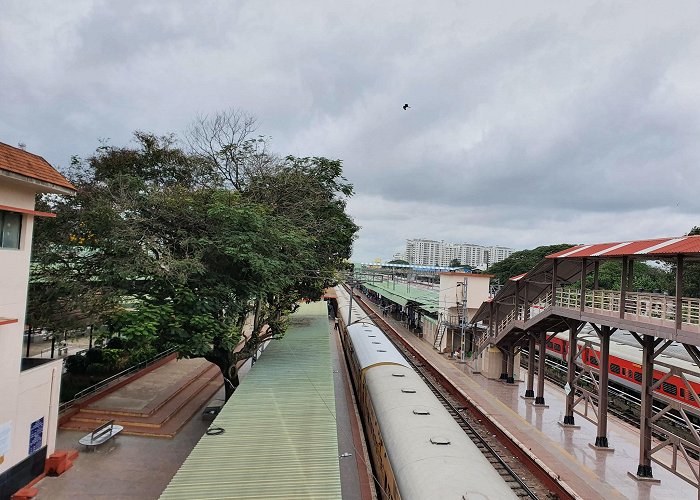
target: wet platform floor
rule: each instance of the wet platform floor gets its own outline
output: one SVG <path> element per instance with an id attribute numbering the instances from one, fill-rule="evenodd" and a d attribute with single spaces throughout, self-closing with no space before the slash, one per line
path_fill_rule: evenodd
<path id="1" fill-rule="evenodd" d="M 639 458 L 639 429 L 610 415 L 608 419 L 608 441 L 614 452 L 597 451 L 588 446 L 595 441 L 597 425 L 576 413 L 575 422 L 581 429 L 564 429 L 557 423 L 563 419 L 565 408 L 565 395 L 561 387 L 545 382 L 545 401 L 549 408 L 534 408 L 530 401 L 521 398 L 526 388 L 526 382 L 507 385 L 497 380 L 490 380 L 479 374 L 472 374 L 469 366 L 440 354 L 429 344 L 407 330 L 401 323 L 390 318 L 383 318 L 449 379 L 551 469 L 581 497 L 587 499 L 597 498 L 663 499 L 685 499 L 698 498 L 698 489 L 656 463 L 652 463 L 653 475 L 660 483 L 639 482 L 628 476 L 628 472 L 636 472 Z M 659 458 L 670 464 L 671 452 L 664 449 Z M 527 371 L 521 368 L 521 380 L 525 379 Z"/>

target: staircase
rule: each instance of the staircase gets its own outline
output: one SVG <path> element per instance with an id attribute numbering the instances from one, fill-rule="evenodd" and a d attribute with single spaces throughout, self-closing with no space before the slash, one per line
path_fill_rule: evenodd
<path id="1" fill-rule="evenodd" d="M 200 359 L 177 379 L 157 388 L 152 385 L 157 381 L 147 381 L 145 376 L 140 379 L 144 391 L 149 390 L 154 393 L 152 397 L 145 397 L 140 404 L 137 398 L 139 387 L 135 385 L 140 381 L 134 381 L 133 387 L 125 386 L 121 394 L 116 392 L 97 400 L 93 400 L 71 416 L 69 420 L 60 425 L 61 429 L 89 432 L 100 425 L 110 420 L 124 427 L 123 434 L 157 437 L 172 438 L 217 392 L 224 382 L 218 366 Z M 129 404 L 120 404 L 121 400 Z"/>
<path id="2" fill-rule="evenodd" d="M 438 330 L 435 337 L 434 344 L 433 344 L 436 349 L 440 350 L 441 343 L 444 336 L 448 327 L 447 323 L 445 321 L 441 321 L 438 325 Z"/>

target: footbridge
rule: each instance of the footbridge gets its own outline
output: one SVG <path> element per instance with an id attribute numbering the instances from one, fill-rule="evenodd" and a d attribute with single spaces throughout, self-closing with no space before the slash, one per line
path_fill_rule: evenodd
<path id="1" fill-rule="evenodd" d="M 559 333 L 569 332 L 561 357 L 567 361 L 566 412 L 560 426 L 576 430 L 574 412 L 580 413 L 576 406 L 586 406 L 585 416 L 597 422 L 597 435 L 591 447 L 602 452 L 611 452 L 607 437 L 607 415 L 610 336 L 618 329 L 629 331 L 639 343 L 641 351 L 636 370 L 629 370 L 630 380 L 640 385 L 642 406 L 640 417 L 640 452 L 638 467 L 629 473 L 636 481 L 653 481 L 652 462 L 670 470 L 696 486 L 700 485 L 700 471 L 697 458 L 700 453 L 700 435 L 695 424 L 700 419 L 699 374 L 700 358 L 700 298 L 684 297 L 684 271 L 691 266 L 700 266 L 700 236 L 683 237 L 584 245 L 580 245 L 549 255 L 529 272 L 510 279 L 492 299 L 483 303 L 472 318 L 474 341 L 473 359 L 483 359 L 488 347 L 495 347 L 503 353 L 502 378 L 512 384 L 515 354 L 521 349 L 527 349 L 529 362 L 527 387 L 524 397 L 533 399 L 533 405 L 547 407 L 544 398 L 544 372 L 545 356 L 540 355 L 535 366 L 536 353 L 544 353 L 550 340 Z M 675 295 L 633 291 L 635 262 L 660 261 L 670 264 L 675 273 Z M 600 263 L 615 260 L 621 263 L 619 290 L 605 290 L 598 287 Z M 662 352 L 674 343 L 682 345 L 694 363 L 694 370 L 657 360 Z M 673 410 L 687 423 L 687 432 L 679 434 L 657 425 L 659 418 Z M 592 326 L 600 341 L 594 345 L 579 342 L 577 336 L 587 323 Z M 667 446 L 673 449 L 673 461 L 669 463 L 656 460 L 655 453 Z M 680 395 L 665 390 L 671 380 L 680 390 Z M 593 381 L 593 385 L 580 383 L 583 374 Z M 535 370 L 538 374 L 537 395 L 534 386 Z M 652 441 L 653 433 L 660 441 Z M 592 415 L 587 415 L 590 404 Z"/>

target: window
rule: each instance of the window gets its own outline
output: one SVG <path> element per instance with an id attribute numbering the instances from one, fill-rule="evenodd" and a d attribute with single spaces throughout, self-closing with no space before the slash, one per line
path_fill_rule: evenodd
<path id="1" fill-rule="evenodd" d="M 661 385 L 663 386 L 663 391 L 667 393 L 667 394 L 674 395 L 674 397 L 677 393 L 677 387 L 671 383 L 665 382 Z"/>
<path id="2" fill-rule="evenodd" d="M 599 366 L 599 364 L 598 359 L 594 356 L 590 356 L 589 359 L 591 365 L 595 366 Z"/>
<path id="3" fill-rule="evenodd" d="M 616 364 L 610 364 L 610 372 L 617 374 L 621 373 L 620 372 L 620 366 Z"/>
<path id="4" fill-rule="evenodd" d="M 680 388 L 679 391 L 680 389 L 680 396 L 681 398 L 685 398 L 685 392 L 684 388 Z"/>
<path id="5" fill-rule="evenodd" d="M 641 383 L 642 381 L 642 374 L 639 372 L 635 371 L 634 374 L 634 380 L 637 382 Z"/>
<path id="6" fill-rule="evenodd" d="M 554 348 L 555 351 L 560 352 L 561 352 L 561 346 L 558 344 L 553 344 Z"/>
<path id="7" fill-rule="evenodd" d="M 20 235 L 22 219 L 22 215 L 19 213 L 0 210 L 0 248 L 20 249 Z"/>
<path id="8" fill-rule="evenodd" d="M 622 371 L 622 375 L 625 376 L 626 376 L 626 370 L 623 366 Z"/>

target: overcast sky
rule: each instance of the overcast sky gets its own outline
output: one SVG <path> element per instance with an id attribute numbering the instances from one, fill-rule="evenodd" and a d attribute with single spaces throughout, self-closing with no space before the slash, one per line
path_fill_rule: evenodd
<path id="1" fill-rule="evenodd" d="M 355 260 L 388 259 L 412 237 L 524 248 L 557 243 L 589 243 L 683 234 L 700 221 L 700 3 L 694 0 L 669 2 L 399 1 L 393 2 L 263 1 L 184 1 L 2 0 L 0 19 L 0 141 L 14 145 L 21 141 L 59 169 L 68 165 L 71 155 L 88 156 L 105 137 L 114 145 L 128 145 L 133 130 L 181 134 L 196 115 L 235 107 L 258 117 L 259 132 L 272 138 L 272 149 L 279 154 L 316 155 L 342 159 L 346 176 L 357 190 L 348 208 L 361 228 L 354 252 Z"/>

